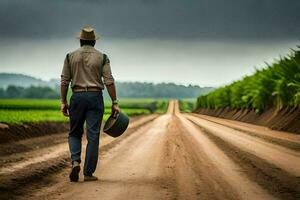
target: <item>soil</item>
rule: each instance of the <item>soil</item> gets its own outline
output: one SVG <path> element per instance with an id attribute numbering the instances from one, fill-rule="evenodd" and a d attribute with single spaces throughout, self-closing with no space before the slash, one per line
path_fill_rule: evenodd
<path id="1" fill-rule="evenodd" d="M 300 136 L 290 133 L 272 130 L 252 124 L 195 114 L 183 114 L 179 112 L 177 101 L 171 101 L 167 113 L 159 116 L 155 115 L 143 116 L 131 121 L 129 128 L 124 135 L 116 139 L 102 134 L 101 141 L 99 164 L 95 174 L 100 180 L 93 182 L 84 182 L 82 172 L 80 176 L 80 181 L 76 183 L 69 182 L 68 175 L 70 168 L 69 154 L 66 139 L 66 134 L 57 134 L 52 146 L 48 136 L 34 138 L 27 140 L 11 143 L 13 146 L 22 143 L 24 147 L 18 150 L 7 151 L 0 156 L 0 199 L 63 199 L 95 199 L 112 200 L 135 199 L 148 200 L 202 199 L 206 200 L 217 199 L 260 199 L 264 200 L 273 199 L 300 199 Z M 38 144 L 40 148 L 36 149 L 31 147 Z M 1 151 L 4 146 L 0 146 Z"/>
<path id="2" fill-rule="evenodd" d="M 61 133 L 67 131 L 69 127 L 69 123 L 57 122 L 39 122 L 37 123 L 27 123 L 20 125 L 13 125 L 1 124 L 0 122 L 0 144 L 6 144 L 10 142 L 13 142 L 30 138 L 34 137 L 45 136 L 51 134 Z"/>
<path id="3" fill-rule="evenodd" d="M 199 114 L 212 116 L 222 118 L 241 121 L 254 124 L 268 127 L 275 130 L 290 132 L 300 134 L 300 108 L 289 108 L 287 107 L 280 110 L 273 108 L 267 110 L 261 114 L 256 114 L 255 110 L 243 109 L 230 109 L 226 108 L 218 109 L 205 109 L 201 108 L 196 110 L 195 113 Z"/>

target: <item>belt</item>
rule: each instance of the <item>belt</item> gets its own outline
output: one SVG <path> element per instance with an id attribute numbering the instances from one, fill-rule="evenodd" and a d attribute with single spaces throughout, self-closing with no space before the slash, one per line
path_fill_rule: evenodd
<path id="1" fill-rule="evenodd" d="M 76 86 L 72 88 L 72 91 L 75 92 L 93 92 L 102 91 L 102 89 L 98 87 L 82 87 Z"/>

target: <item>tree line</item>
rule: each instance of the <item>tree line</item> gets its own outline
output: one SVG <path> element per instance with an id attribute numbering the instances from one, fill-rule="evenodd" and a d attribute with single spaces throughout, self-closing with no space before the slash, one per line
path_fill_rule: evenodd
<path id="1" fill-rule="evenodd" d="M 6 89 L 0 88 L 0 98 L 26 98 L 45 99 L 56 99 L 60 97 L 59 91 L 55 89 L 49 87 L 37 86 L 23 87 L 19 86 L 9 85 Z"/>
<path id="2" fill-rule="evenodd" d="M 212 90 L 214 88 L 206 87 L 202 87 L 190 85 L 189 86 L 179 85 L 172 83 L 162 83 L 158 84 L 137 82 L 116 82 L 118 97 L 121 98 L 194 98 L 199 95 L 204 94 Z M 59 87 L 37 86 L 22 87 L 22 86 L 9 85 L 7 88 L 0 88 L 0 98 L 19 98 L 52 99 L 56 99 L 60 98 L 60 91 Z M 107 98 L 109 97 L 106 91 L 104 93 L 104 97 Z"/>

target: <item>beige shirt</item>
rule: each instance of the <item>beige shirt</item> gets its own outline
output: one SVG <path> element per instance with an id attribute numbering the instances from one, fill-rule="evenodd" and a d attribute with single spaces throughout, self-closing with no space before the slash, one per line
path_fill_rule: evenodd
<path id="1" fill-rule="evenodd" d="M 63 68 L 61 76 L 61 85 L 68 85 L 71 81 L 71 87 L 77 86 L 82 87 L 98 87 L 104 90 L 104 85 L 109 85 L 115 82 L 112 74 L 109 59 L 107 58 L 105 63 L 103 66 L 103 54 L 91 46 L 85 45 L 80 48 L 68 54 L 68 55 L 65 59 Z"/>

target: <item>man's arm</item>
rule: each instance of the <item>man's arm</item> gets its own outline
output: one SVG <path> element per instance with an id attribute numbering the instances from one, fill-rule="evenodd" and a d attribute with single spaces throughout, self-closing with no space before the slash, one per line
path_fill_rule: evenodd
<path id="1" fill-rule="evenodd" d="M 112 113 L 115 118 L 120 111 L 120 109 L 118 105 L 116 91 L 115 83 L 114 79 L 112 75 L 110 64 L 110 62 L 108 58 L 107 58 L 104 65 L 103 66 L 102 74 L 104 82 L 104 84 L 105 84 L 110 97 L 111 97 L 112 103 Z"/>
<path id="2" fill-rule="evenodd" d="M 111 84 L 106 86 L 107 89 L 110 97 L 111 97 L 112 102 L 116 101 L 117 100 L 116 93 L 116 88 L 114 83 Z"/>
<path id="3" fill-rule="evenodd" d="M 61 76 L 61 112 L 62 112 L 64 116 L 69 116 L 68 109 L 67 95 L 70 81 L 71 79 L 71 73 L 70 68 L 68 54 L 65 59 L 63 68 Z"/>
<path id="4" fill-rule="evenodd" d="M 63 103 L 67 103 L 67 99 L 68 87 L 69 89 L 68 85 L 61 85 L 61 102 Z"/>
<path id="5" fill-rule="evenodd" d="M 69 112 L 68 110 L 69 108 L 67 100 L 68 86 L 64 85 L 61 85 L 61 112 L 62 112 L 64 116 L 69 116 Z"/>
<path id="6" fill-rule="evenodd" d="M 120 111 L 120 109 L 118 105 L 116 93 L 116 88 L 114 83 L 113 83 L 109 85 L 106 85 L 106 87 L 110 97 L 111 97 L 112 103 L 112 113 L 115 118 L 117 115 Z"/>

